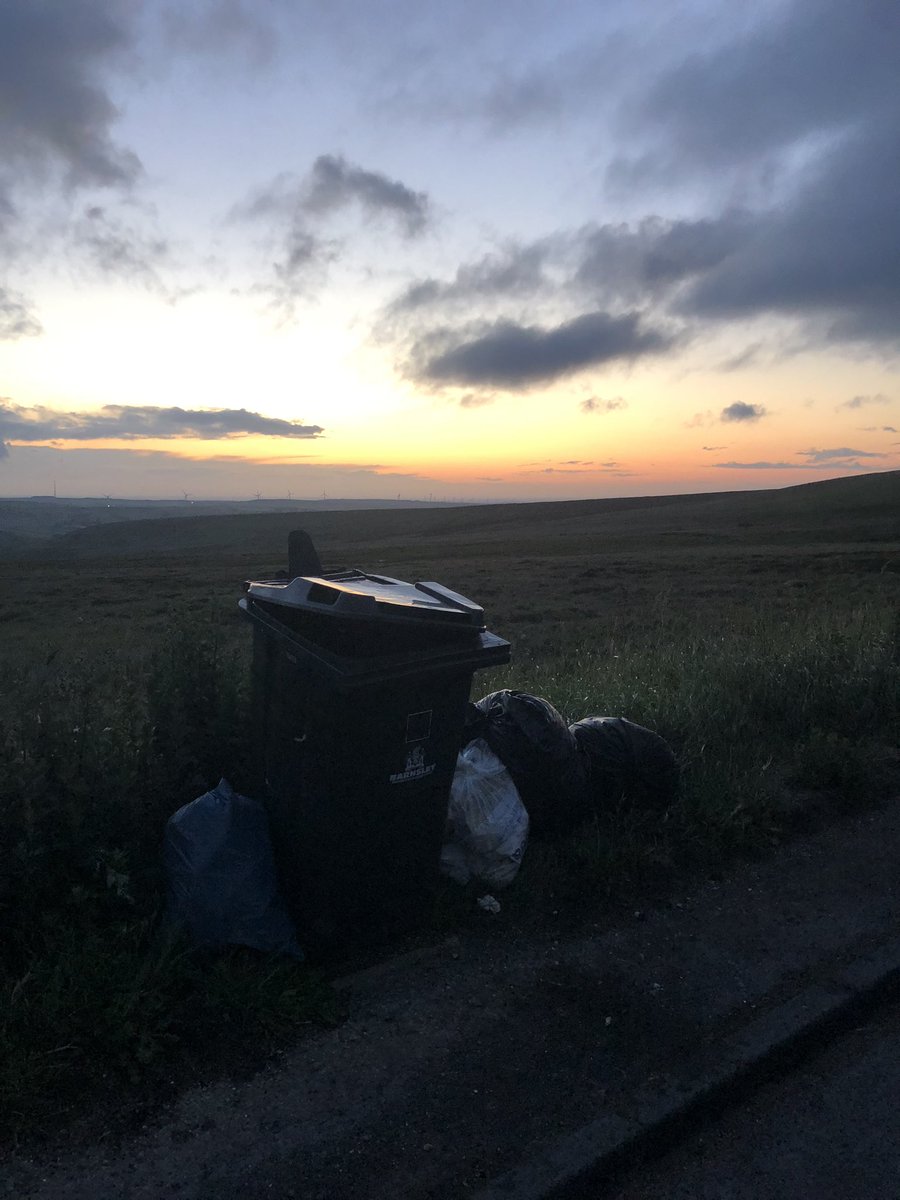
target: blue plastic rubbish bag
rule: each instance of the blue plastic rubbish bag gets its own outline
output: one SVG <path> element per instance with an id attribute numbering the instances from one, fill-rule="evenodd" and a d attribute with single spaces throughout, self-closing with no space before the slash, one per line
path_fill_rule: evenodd
<path id="1" fill-rule="evenodd" d="M 280 952 L 302 959 L 304 954 L 297 942 L 294 926 L 280 900 L 266 812 L 262 803 L 236 793 L 224 778 L 215 788 L 178 810 L 167 822 L 164 839 L 163 860 L 167 881 L 168 914 L 172 921 L 185 928 L 197 946 L 216 947 L 235 944 L 248 946 L 264 952 Z"/>

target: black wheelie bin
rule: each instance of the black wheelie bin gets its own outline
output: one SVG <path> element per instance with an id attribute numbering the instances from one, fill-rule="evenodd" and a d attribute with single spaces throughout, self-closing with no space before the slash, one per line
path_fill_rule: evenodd
<path id="1" fill-rule="evenodd" d="M 249 583 L 240 607 L 254 626 L 253 690 L 258 767 L 284 899 L 296 923 L 299 941 L 313 958 L 331 958 L 412 931 L 428 917 L 438 877 L 438 865 L 449 796 L 474 670 L 509 661 L 510 643 L 486 631 L 481 607 L 435 582 L 409 583 L 355 569 Z"/>

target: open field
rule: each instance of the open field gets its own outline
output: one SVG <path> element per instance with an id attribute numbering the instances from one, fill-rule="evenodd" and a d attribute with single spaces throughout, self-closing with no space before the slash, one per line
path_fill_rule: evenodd
<path id="1" fill-rule="evenodd" d="M 522 626 L 539 626 L 548 634 L 561 623 L 599 621 L 609 628 L 639 625 L 663 603 L 673 612 L 728 614 L 734 609 L 778 608 L 795 604 L 893 598 L 900 569 L 900 473 L 894 472 L 773 491 L 541 504 L 223 516 L 130 521 L 79 530 L 8 553 L 0 584 L 0 605 L 7 646 L 103 645 L 128 654 L 138 640 L 198 611 L 214 612 L 239 639 L 236 606 L 242 582 L 284 568 L 288 532 L 299 525 L 311 532 L 326 566 L 352 565 L 410 578 L 435 578 L 483 604 L 490 627 L 513 637 Z"/>
<path id="2" fill-rule="evenodd" d="M 0 912 L 7 932 L 0 973 L 0 1121 L 26 1131 L 56 1118 L 84 1088 L 111 1078 L 151 1088 L 189 1071 L 214 1071 L 250 1043 L 271 1047 L 310 1020 L 335 1020 L 335 1004 L 320 976 L 290 964 L 260 966 L 238 954 L 207 964 L 158 940 L 161 887 L 157 849 L 166 817 L 226 774 L 239 787 L 248 751 L 249 628 L 237 615 L 243 579 L 265 577 L 286 565 L 287 532 L 301 524 L 312 534 L 326 567 L 350 565 L 412 579 L 436 579 L 484 605 L 488 627 L 513 642 L 511 666 L 474 680 L 473 695 L 506 685 L 546 696 L 570 721 L 591 714 L 624 715 L 658 730 L 674 746 L 683 767 L 682 796 L 666 817 L 611 810 L 562 846 L 532 846 L 503 907 L 511 926 L 574 917 L 588 900 L 617 904 L 641 889 L 664 890 L 674 874 L 720 866 L 730 855 L 767 846 L 797 826 L 896 791 L 900 669 L 900 472 L 765 492 L 491 507 L 208 516 L 108 524 L 7 547 L 0 584 L 3 636 L 0 652 Z M 471 910 L 472 895 L 448 885 L 438 900 L 433 931 L 450 929 Z"/>

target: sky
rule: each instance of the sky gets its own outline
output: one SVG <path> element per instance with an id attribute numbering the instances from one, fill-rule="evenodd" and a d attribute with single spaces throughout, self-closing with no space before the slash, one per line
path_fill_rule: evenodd
<path id="1" fill-rule="evenodd" d="M 328 0 L 0 0 L 0 494 L 214 499 L 349 497 L 492 501 L 666 494 L 767 488 L 900 467 L 900 12 L 897 0 L 589 0 Z"/>

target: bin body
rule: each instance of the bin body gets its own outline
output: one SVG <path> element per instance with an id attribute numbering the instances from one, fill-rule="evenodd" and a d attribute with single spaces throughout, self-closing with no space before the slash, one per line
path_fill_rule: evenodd
<path id="1" fill-rule="evenodd" d="M 271 594 L 253 596 L 253 584 L 242 606 L 254 622 L 254 681 L 255 743 L 284 899 L 297 926 L 300 943 L 314 956 L 326 957 L 412 931 L 427 918 L 435 890 L 449 794 L 474 670 L 508 660 L 509 644 L 476 626 L 473 619 L 456 622 L 404 620 L 388 607 L 361 620 L 345 620 L 312 608 L 286 608 L 271 600 Z"/>

